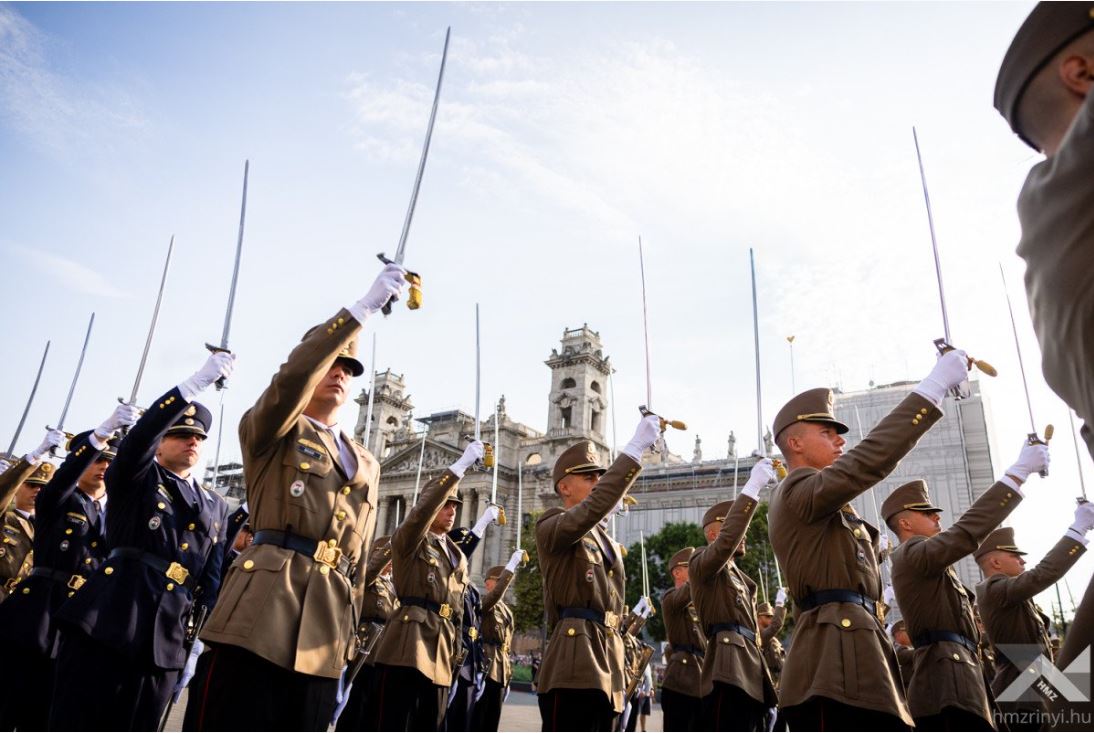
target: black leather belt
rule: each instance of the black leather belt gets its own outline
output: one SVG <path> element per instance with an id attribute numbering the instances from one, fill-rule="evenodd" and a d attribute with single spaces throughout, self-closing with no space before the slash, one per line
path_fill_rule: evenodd
<path id="1" fill-rule="evenodd" d="M 609 611 L 602 612 L 586 608 L 559 608 L 559 619 L 575 618 L 594 622 L 606 627 L 618 630 L 619 622 L 619 617 L 616 613 Z"/>
<path id="2" fill-rule="evenodd" d="M 732 631 L 736 632 L 747 639 L 751 642 L 755 643 L 756 635 L 754 631 L 740 624 L 734 623 L 717 623 L 708 627 L 707 632 L 707 637 L 713 637 L 718 633 L 724 631 Z"/>
<path id="3" fill-rule="evenodd" d="M 299 554 L 307 556 L 318 562 L 331 568 L 349 578 L 352 567 L 351 559 L 344 555 L 340 548 L 331 546 L 328 542 L 308 538 L 291 532 L 278 530 L 259 530 L 253 536 L 253 545 L 272 545 L 291 550 Z"/>
<path id="4" fill-rule="evenodd" d="M 973 653 L 978 653 L 978 644 L 960 634 L 954 632 L 941 630 L 929 630 L 916 635 L 913 641 L 914 648 L 919 648 L 931 645 L 937 642 L 951 642 L 960 644 Z"/>
<path id="5" fill-rule="evenodd" d="M 447 621 L 452 622 L 453 616 L 453 607 L 447 603 L 441 604 L 426 598 L 414 597 L 399 597 L 399 601 L 402 606 L 414 606 L 423 608 L 431 612 L 436 614 Z"/>
<path id="6" fill-rule="evenodd" d="M 108 559 L 130 559 L 137 560 L 161 573 L 177 585 L 183 587 L 192 592 L 197 584 L 186 567 L 177 562 L 167 560 L 152 553 L 135 547 L 120 547 L 112 550 Z"/>
<path id="7" fill-rule="evenodd" d="M 798 606 L 802 611 L 807 611 L 829 603 L 851 603 L 863 606 L 876 618 L 881 618 L 878 601 L 870 597 L 854 591 L 836 589 L 816 591 L 796 601 Z"/>
<path id="8" fill-rule="evenodd" d="M 78 590 L 87 581 L 84 576 L 64 571 L 55 570 L 47 567 L 33 567 L 29 576 L 41 577 L 45 577 L 58 582 L 63 583 L 69 588 L 73 590 Z"/>
<path id="9" fill-rule="evenodd" d="M 673 652 L 683 652 L 692 654 L 700 658 L 703 658 L 705 653 L 703 649 L 695 645 L 685 644 L 678 645 L 670 643 Z"/>

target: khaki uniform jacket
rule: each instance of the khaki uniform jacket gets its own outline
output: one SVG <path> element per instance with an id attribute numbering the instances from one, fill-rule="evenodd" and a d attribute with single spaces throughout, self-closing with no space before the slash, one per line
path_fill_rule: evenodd
<path id="1" fill-rule="evenodd" d="M 894 646 L 896 653 L 904 686 L 906 691 L 914 669 L 914 664 L 915 650 L 911 647 L 907 647 L 894 642 Z"/>
<path id="2" fill-rule="evenodd" d="M 1042 369 L 1047 383 L 1086 423 L 1081 432 L 1094 456 L 1094 372 L 1089 368 L 1094 359 L 1094 272 L 1090 265 L 1090 253 L 1094 245 L 1094 183 L 1090 173 L 1094 166 L 1094 95 L 1088 95 L 1056 155 L 1035 165 L 1030 170 L 1018 200 L 1018 212 L 1023 234 L 1016 252 L 1026 261 L 1025 282 L 1032 322 L 1042 351 Z"/>
<path id="3" fill-rule="evenodd" d="M 503 687 L 509 685 L 512 675 L 511 664 L 509 654 L 515 627 L 515 620 L 511 609 L 504 603 L 503 599 L 514 578 L 514 574 L 505 569 L 496 582 L 494 590 L 483 597 L 482 604 L 481 638 L 486 659 L 486 676 Z"/>
<path id="4" fill-rule="evenodd" d="M 1002 644 L 1038 644 L 1048 659 L 1053 659 L 1048 633 L 1041 615 L 1033 601 L 1034 596 L 1056 583 L 1074 565 L 1087 549 L 1081 543 L 1065 535 L 1034 568 L 1012 578 L 999 574 L 986 579 L 977 586 L 978 605 L 987 636 L 994 647 L 997 670 L 991 688 L 997 697 L 1019 674 L 1019 670 L 997 647 Z"/>
<path id="5" fill-rule="evenodd" d="M 693 647 L 704 651 L 708 649 L 707 640 L 700 623 L 699 617 L 691 598 L 690 580 L 677 588 L 670 589 L 663 594 L 661 604 L 667 639 L 671 647 L 662 687 L 675 692 L 697 698 L 702 696 L 701 688 L 702 658 L 687 647 Z"/>
<path id="6" fill-rule="evenodd" d="M 618 457 L 584 501 L 568 510 L 557 507 L 546 510 L 537 522 L 536 533 L 537 554 L 543 578 L 545 612 L 551 632 L 537 681 L 538 691 L 543 694 L 556 689 L 590 689 L 603 691 L 617 713 L 624 710 L 624 651 L 617 625 L 624 611 L 624 564 L 619 548 L 599 525 L 630 487 L 642 468 L 626 454 Z M 560 619 L 562 608 L 581 608 L 606 615 L 604 624 L 578 618 Z"/>
<path id="7" fill-rule="evenodd" d="M 4 600 L 17 583 L 29 572 L 29 568 L 24 568 L 24 562 L 32 549 L 34 525 L 15 512 L 14 508 L 9 508 L 19 487 L 36 471 L 37 464 L 27 462 L 24 456 L 0 475 L 0 601 Z"/>
<path id="8" fill-rule="evenodd" d="M 775 606 L 773 610 L 773 618 L 771 624 L 761 632 L 762 652 L 770 674 L 777 689 L 785 657 L 785 651 L 778 636 L 784 625 L 786 614 L 785 606 Z"/>
<path id="9" fill-rule="evenodd" d="M 910 538 L 894 550 L 892 557 L 892 584 L 911 640 L 929 631 L 946 631 L 959 634 L 975 644 L 980 641 L 973 610 L 974 599 L 958 579 L 951 564 L 974 552 L 983 541 L 1020 503 L 1021 495 L 1002 482 L 993 485 L 948 529 L 930 538 L 919 536 Z M 904 680 L 911 714 L 917 719 L 941 713 L 945 707 L 958 708 L 983 718 L 990 726 L 995 724 L 978 652 L 953 641 L 939 641 L 915 649 L 912 677 Z"/>
<path id="10" fill-rule="evenodd" d="M 243 415 L 238 428 L 253 531 L 284 530 L 327 544 L 332 558 L 337 554 L 350 559 L 350 577 L 311 556 L 270 544 L 254 544 L 243 551 L 232 565 L 201 638 L 207 642 L 237 645 L 286 669 L 336 680 L 354 651 L 352 642 L 358 623 L 365 583 L 364 566 L 374 530 L 379 466 L 369 452 L 343 432 L 340 438 L 355 454 L 357 466 L 353 476 L 345 475 L 334 439 L 326 430 L 321 432 L 302 414 L 316 385 L 325 377 L 340 351 L 361 327 L 344 309 L 323 328 L 318 328 L 292 351 L 254 406 Z"/>
<path id="11" fill-rule="evenodd" d="M 755 499 L 742 495 L 734 501 L 717 537 L 711 544 L 696 550 L 689 561 L 689 580 L 693 601 L 702 626 L 710 642 L 703 660 L 701 690 L 703 697 L 711 693 L 715 682 L 736 686 L 753 699 L 770 707 L 777 702 L 773 685 L 763 659 L 755 610 L 756 584 L 733 563 L 734 553 L 746 533 L 757 504 Z M 736 631 L 722 630 L 711 636 L 712 625 L 734 623 L 753 631 L 754 637 L 750 640 Z"/>
<path id="12" fill-rule="evenodd" d="M 436 536 L 428 530 L 434 519 L 457 489 L 459 479 L 449 469 L 424 487 L 417 502 L 393 535 L 391 542 L 394 586 L 401 605 L 399 612 L 389 620 L 376 653 L 376 663 L 416 669 L 436 685 L 447 687 L 453 682 L 453 671 L 461 646 L 461 627 L 464 604 L 463 598 L 468 580 L 467 560 L 456 544 L 446 535 Z M 439 612 L 407 603 L 408 598 L 424 599 L 443 606 Z"/>
<path id="13" fill-rule="evenodd" d="M 824 470 L 803 467 L 795 468 L 773 493 L 769 511 L 770 538 L 792 598 L 801 599 L 819 590 L 849 590 L 880 600 L 882 587 L 877 559 L 879 531 L 856 516 L 848 503 L 886 477 L 943 413 L 923 396 L 912 393 L 875 427 L 866 438 Z M 861 605 L 850 603 L 829 603 L 797 614 L 793 640 L 784 665 L 779 694 L 783 708 L 800 704 L 815 696 L 900 717 L 907 726 L 913 723 L 906 703 L 894 650 L 880 619 Z"/>
<path id="14" fill-rule="evenodd" d="M 367 649 L 372 642 L 371 635 L 383 633 L 387 623 L 399 607 L 391 576 L 379 574 L 390 558 L 390 547 L 386 553 L 379 553 L 374 549 L 371 554 L 366 574 L 366 587 L 363 595 L 359 630 L 358 635 L 361 649 Z M 371 655 L 364 661 L 367 667 L 375 664 L 375 653 L 380 641 L 376 641 Z M 381 629 L 376 629 L 377 624 Z"/>

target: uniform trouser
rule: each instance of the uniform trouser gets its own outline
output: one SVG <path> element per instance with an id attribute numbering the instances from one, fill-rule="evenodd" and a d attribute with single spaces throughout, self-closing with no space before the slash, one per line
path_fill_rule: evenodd
<path id="1" fill-rule="evenodd" d="M 915 717 L 915 730 L 920 731 L 992 731 L 996 728 L 984 718 L 971 712 L 951 706 L 946 706 L 936 715 Z"/>
<path id="2" fill-rule="evenodd" d="M 601 690 L 557 688 L 538 696 L 543 731 L 614 731 L 617 716 L 608 697 Z"/>
<path id="3" fill-rule="evenodd" d="M 733 730 L 738 731 L 766 731 L 766 720 L 767 708 L 760 702 L 755 700 L 739 687 L 716 681 L 711 693 L 702 698 L 701 707 L 701 722 L 704 730 L 717 731 Z"/>
<path id="4" fill-rule="evenodd" d="M 384 731 L 438 731 L 445 714 L 449 688 L 434 683 L 415 668 L 376 664 L 371 695 L 375 696 L 375 704 L 371 706 L 374 716 L 372 729 Z"/>
<path id="5" fill-rule="evenodd" d="M 68 628 L 62 631 L 58 656 L 55 667 L 55 680 L 49 725 L 50 730 L 107 730 L 111 731 L 156 730 L 180 674 L 178 669 L 167 670 L 133 659 L 111 647 L 96 641 L 80 630 Z"/>
<path id="6" fill-rule="evenodd" d="M 3 663 L 5 671 L 5 681 L 0 687 L 0 730 L 38 731 L 47 729 L 53 682 L 53 661 L 49 656 L 30 649 L 10 648 L 4 652 Z"/>
<path id="7" fill-rule="evenodd" d="M 191 687 L 189 705 L 197 705 L 192 718 L 196 730 L 229 731 L 263 730 L 324 731 L 328 729 L 336 704 L 338 680 L 288 670 L 238 646 L 223 644 L 210 644 L 209 671 L 201 687 Z"/>
<path id="8" fill-rule="evenodd" d="M 371 690 L 376 669 L 370 665 L 362 666 L 353 682 L 350 691 L 350 697 L 336 725 L 336 731 L 343 733 L 349 731 L 375 731 L 375 716 L 372 710 L 376 700 Z"/>
<path id="9" fill-rule="evenodd" d="M 475 706 L 472 730 L 477 731 L 498 731 L 501 712 L 505 697 L 506 687 L 492 680 L 487 677 L 483 695 Z"/>
<path id="10" fill-rule="evenodd" d="M 636 730 L 639 715 L 640 699 L 637 693 L 627 701 L 627 706 L 625 710 L 627 718 L 621 727 L 624 731 L 632 733 Z"/>
<path id="11" fill-rule="evenodd" d="M 899 717 L 879 711 L 847 705 L 822 696 L 815 696 L 801 704 L 783 708 L 782 715 L 791 731 L 902 731 L 910 729 Z"/>
<path id="12" fill-rule="evenodd" d="M 189 693 L 182 726 L 182 731 L 199 731 L 199 716 L 201 709 L 201 697 L 208 684 L 209 669 L 213 655 L 210 648 L 200 655 L 196 663 L 194 674 L 189 684 Z"/>
<path id="13" fill-rule="evenodd" d="M 446 731 L 470 731 L 473 719 L 474 709 L 477 705 L 474 699 L 475 688 L 474 684 L 460 676 L 455 683 L 456 689 L 450 703 L 447 708 L 441 728 Z"/>
<path id="14" fill-rule="evenodd" d="M 700 718 L 701 698 L 688 695 L 672 690 L 661 688 L 661 705 L 663 712 L 663 730 L 667 732 L 685 732 L 697 730 Z"/>

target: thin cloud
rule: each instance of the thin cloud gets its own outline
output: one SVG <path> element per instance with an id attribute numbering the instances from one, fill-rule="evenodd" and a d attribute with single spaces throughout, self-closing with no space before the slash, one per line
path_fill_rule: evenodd
<path id="1" fill-rule="evenodd" d="M 13 251 L 38 269 L 57 280 L 60 285 L 67 290 L 95 297 L 110 298 L 128 298 L 131 294 L 117 288 L 107 277 L 85 265 L 72 259 L 52 253 L 32 250 L 26 247 L 16 246 Z"/>

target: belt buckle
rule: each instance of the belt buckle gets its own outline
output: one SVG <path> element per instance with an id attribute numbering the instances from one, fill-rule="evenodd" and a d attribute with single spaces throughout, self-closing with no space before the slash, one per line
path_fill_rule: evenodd
<path id="1" fill-rule="evenodd" d="M 67 588 L 74 590 L 79 590 L 85 583 L 87 579 L 82 576 L 74 573 L 67 582 Z"/>
<path id="2" fill-rule="evenodd" d="M 446 620 L 450 620 L 452 616 L 452 609 L 451 605 L 447 603 L 442 603 L 438 611 L 438 615 L 442 618 Z"/>
<path id="3" fill-rule="evenodd" d="M 876 617 L 882 625 L 884 625 L 887 612 L 885 604 L 881 601 L 873 601 L 874 611 Z"/>
<path id="4" fill-rule="evenodd" d="M 189 576 L 189 571 L 182 565 L 177 562 L 171 562 L 168 568 L 165 572 L 166 577 L 180 585 L 185 584 Z"/>
<path id="5" fill-rule="evenodd" d="M 313 559 L 318 562 L 328 566 L 333 569 L 337 570 L 343 553 L 340 547 L 334 546 L 327 542 L 318 542 L 316 548 Z"/>
<path id="6" fill-rule="evenodd" d="M 477 628 L 471 627 L 468 632 L 469 636 L 473 641 L 478 639 L 479 634 Z"/>
<path id="7" fill-rule="evenodd" d="M 619 623 L 619 616 L 617 613 L 610 611 L 605 611 L 604 616 L 604 625 L 613 629 L 617 627 Z"/>

